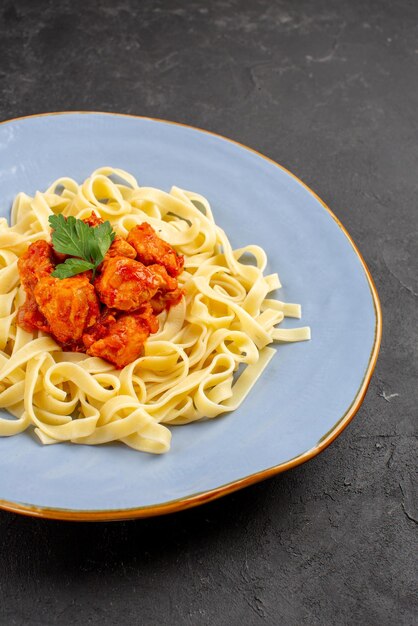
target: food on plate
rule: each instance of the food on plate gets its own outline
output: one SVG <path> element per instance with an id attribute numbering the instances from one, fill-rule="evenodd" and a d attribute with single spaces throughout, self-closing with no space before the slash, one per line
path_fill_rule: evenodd
<path id="1" fill-rule="evenodd" d="M 167 426 L 211 418 L 238 408 L 276 351 L 268 344 L 310 339 L 310 328 L 278 328 L 284 317 L 300 317 L 300 306 L 279 301 L 270 294 L 281 286 L 277 274 L 266 272 L 267 256 L 259 246 L 250 245 L 234 250 L 224 231 L 215 223 L 209 203 L 203 196 L 173 186 L 169 193 L 151 187 L 140 187 L 133 176 L 122 170 L 107 167 L 97 170 L 80 185 L 68 177 L 57 180 L 44 192 L 33 196 L 19 193 L 12 206 L 10 226 L 3 217 L 0 223 L 0 405 L 10 413 L 10 418 L 0 418 L 0 436 L 14 435 L 33 425 L 42 444 L 65 442 L 97 444 L 118 440 L 135 449 L 155 453 L 168 451 L 172 434 Z"/>
<path id="2" fill-rule="evenodd" d="M 184 257 L 176 252 L 172 247 L 160 238 L 157 235 L 151 226 L 146 222 L 134 227 L 128 234 L 127 241 L 136 251 L 138 260 L 146 265 L 159 264 L 165 267 L 165 268 L 170 275 L 176 277 L 181 273 L 184 263 Z"/>
<path id="3" fill-rule="evenodd" d="M 62 344 L 64 349 L 79 349 L 79 344 L 85 331 L 96 323 L 100 315 L 99 303 L 94 288 L 90 283 L 88 277 L 84 275 L 78 275 L 60 280 L 51 276 L 43 278 L 36 284 L 33 293 L 34 298 L 40 312 L 44 317 L 45 323 L 43 330 L 53 336 L 58 343 Z M 30 324 L 26 322 L 21 327 L 31 332 Z M 21 306 L 25 311 L 25 303 Z"/>
<path id="4" fill-rule="evenodd" d="M 81 220 L 50 217 L 49 222 L 54 227 L 51 244 L 42 240 L 33 242 L 18 261 L 19 274 L 26 293 L 26 300 L 17 313 L 17 323 L 29 332 L 40 329 L 48 333 L 65 349 L 102 357 L 121 369 L 142 355 L 144 344 L 150 333 L 157 332 L 159 324 L 156 315 L 178 303 L 183 294 L 175 278 L 168 276 L 165 264 L 171 268 L 171 257 L 182 259 L 167 243 L 162 241 L 147 223 L 145 231 L 139 225 L 135 240 L 142 248 L 142 258 L 150 260 L 149 267 L 136 260 L 137 252 L 121 237 L 115 238 L 110 225 L 93 213 L 87 218 Z M 151 251 L 147 255 L 147 245 Z"/>

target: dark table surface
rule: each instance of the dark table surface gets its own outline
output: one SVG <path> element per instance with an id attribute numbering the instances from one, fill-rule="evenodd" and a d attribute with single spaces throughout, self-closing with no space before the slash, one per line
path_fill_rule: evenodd
<path id="1" fill-rule="evenodd" d="M 371 625 L 414 624 L 418 509 L 416 486 L 418 379 L 418 4 L 413 1 L 216 0 L 211 2 L 108 0 L 97 1 L 0 1 L 0 119 L 6 119 L 41 112 L 64 110 L 116 111 L 174 120 L 214 131 L 257 149 L 290 169 L 321 196 L 348 229 L 361 250 L 375 280 L 383 306 L 384 332 L 380 357 L 366 399 L 353 422 L 330 448 L 306 465 L 198 509 L 155 519 L 99 524 L 52 522 L 0 512 L 0 624 L 9 624 L 253 624 L 360 624 Z"/>

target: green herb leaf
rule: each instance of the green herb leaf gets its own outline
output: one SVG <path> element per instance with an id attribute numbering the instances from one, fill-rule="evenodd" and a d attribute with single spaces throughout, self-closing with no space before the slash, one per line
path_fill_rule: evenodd
<path id="1" fill-rule="evenodd" d="M 89 269 L 93 269 L 93 277 L 99 264 L 103 261 L 104 257 L 115 237 L 111 224 L 107 221 L 95 227 L 90 226 L 82 221 L 71 216 L 67 218 L 61 214 L 49 216 L 49 222 L 53 231 L 51 237 L 55 251 L 75 258 L 68 259 L 62 264 L 57 265 L 52 275 L 58 278 L 66 278 L 80 273 Z"/>
<path id="2" fill-rule="evenodd" d="M 54 215 L 49 217 L 49 223 L 53 229 L 52 236 L 52 243 L 54 248 L 57 252 L 83 258 L 87 257 L 87 243 L 89 226 L 83 222 L 71 216 L 66 219 L 61 215 Z"/>
<path id="3" fill-rule="evenodd" d="M 93 228 L 96 250 L 97 250 L 96 257 L 98 260 L 98 264 L 103 261 L 104 257 L 115 237 L 115 234 L 112 229 L 110 222 L 106 221 L 104 223 L 97 226 Z"/>
<path id="4" fill-rule="evenodd" d="M 57 265 L 55 269 L 52 273 L 52 276 L 61 279 L 70 277 L 86 271 L 90 269 L 94 269 L 94 264 L 85 260 L 77 258 L 67 258 L 64 263 Z"/>

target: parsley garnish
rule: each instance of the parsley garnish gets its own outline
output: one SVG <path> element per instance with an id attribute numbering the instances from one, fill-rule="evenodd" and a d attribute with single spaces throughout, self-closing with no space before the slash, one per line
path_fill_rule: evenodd
<path id="1" fill-rule="evenodd" d="M 56 266 L 52 276 L 62 279 L 73 276 L 88 270 L 93 270 L 93 277 L 98 266 L 103 261 L 104 257 L 115 237 L 111 224 L 107 221 L 94 227 L 90 226 L 82 221 L 71 216 L 67 218 L 60 214 L 49 216 L 49 223 L 52 229 L 52 243 L 56 252 L 68 255 L 74 258 L 69 258 L 63 263 Z"/>

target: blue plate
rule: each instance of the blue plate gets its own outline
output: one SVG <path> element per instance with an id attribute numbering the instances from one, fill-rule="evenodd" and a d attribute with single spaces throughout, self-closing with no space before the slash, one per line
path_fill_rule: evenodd
<path id="1" fill-rule="evenodd" d="M 0 440 L 0 507 L 27 514 L 60 519 L 118 519 L 160 514 L 200 504 L 304 462 L 324 449 L 346 426 L 360 406 L 376 362 L 381 332 L 381 314 L 377 295 L 366 266 L 344 228 L 316 195 L 286 170 L 252 150 L 217 135 L 165 121 L 102 113 L 59 113 L 13 120 L 0 125 L 0 214 L 8 217 L 13 197 L 21 190 L 29 194 L 45 189 L 53 180 L 65 175 L 82 182 L 95 168 L 108 165 L 132 172 L 140 184 L 169 190 L 172 185 L 202 193 L 210 201 L 216 220 L 237 248 L 251 242 L 262 246 L 268 254 L 270 272 L 277 271 L 283 284 L 279 299 L 302 303 L 302 324 L 311 326 L 312 341 L 278 346 L 276 355 L 240 409 L 211 421 L 173 428 L 172 450 L 163 457 L 139 453 L 119 444 L 93 447 L 64 444 L 43 447 L 30 432 Z M 296 320 L 286 320 L 285 325 L 301 325 Z"/>

